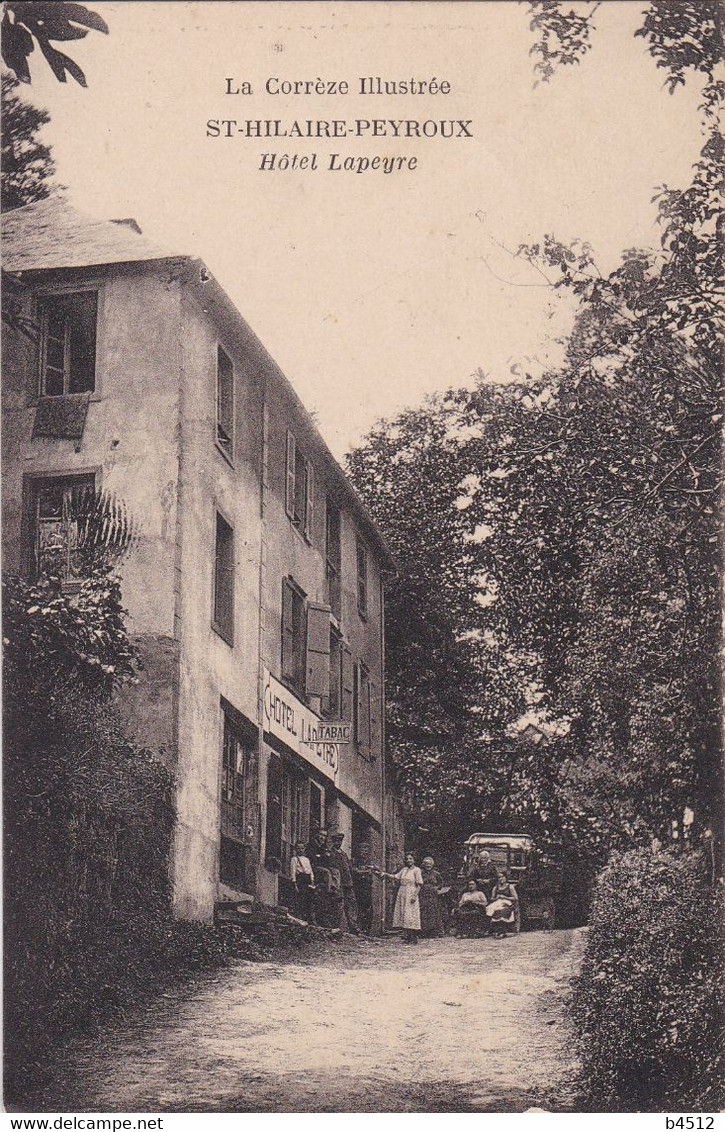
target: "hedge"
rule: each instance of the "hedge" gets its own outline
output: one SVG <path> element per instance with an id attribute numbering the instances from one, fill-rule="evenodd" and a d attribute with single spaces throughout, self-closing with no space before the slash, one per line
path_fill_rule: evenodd
<path id="1" fill-rule="evenodd" d="M 697 851 L 676 853 L 641 849 L 615 855 L 599 876 L 593 894 L 589 928 L 582 968 L 573 991 L 572 1016 L 577 1036 L 588 1108 L 601 1111 L 719 1111 L 723 1100 L 723 1024 L 725 1000 L 722 965 L 722 893 L 713 889 L 705 860 Z"/>

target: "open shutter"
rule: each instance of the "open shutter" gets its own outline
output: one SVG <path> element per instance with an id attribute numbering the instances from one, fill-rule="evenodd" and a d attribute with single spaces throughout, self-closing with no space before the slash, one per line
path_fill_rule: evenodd
<path id="1" fill-rule="evenodd" d="M 282 758 L 277 754 L 270 751 L 267 773 L 267 804 L 266 827 L 266 860 L 269 864 L 272 858 L 281 862 L 282 842 Z"/>
<path id="2" fill-rule="evenodd" d="M 308 695 L 327 697 L 330 693 L 330 610 L 327 605 L 310 602 L 307 609 L 306 691 Z"/>
<path id="3" fill-rule="evenodd" d="M 353 667 L 351 651 L 347 644 L 342 643 L 342 708 L 341 715 L 343 720 L 350 722 L 352 721 L 353 686 Z"/>
<path id="4" fill-rule="evenodd" d="M 288 429 L 286 440 L 286 484 L 285 505 L 287 515 L 293 520 L 295 516 L 295 491 L 296 461 L 296 447 L 294 435 Z"/>
<path id="5" fill-rule="evenodd" d="M 295 650 L 294 627 L 294 616 L 293 609 L 294 593 L 287 581 L 283 581 L 282 590 L 282 647 L 281 666 L 282 678 L 287 680 L 294 679 L 295 673 Z"/>
<path id="6" fill-rule="evenodd" d="M 370 749 L 371 757 L 375 758 L 381 756 L 381 702 L 380 691 L 377 684 L 371 681 L 369 686 L 370 692 Z"/>
<path id="7" fill-rule="evenodd" d="M 310 541 L 312 540 L 314 505 L 314 470 L 312 465 L 309 461 L 306 463 L 305 486 L 305 502 L 304 533 L 306 538 Z"/>

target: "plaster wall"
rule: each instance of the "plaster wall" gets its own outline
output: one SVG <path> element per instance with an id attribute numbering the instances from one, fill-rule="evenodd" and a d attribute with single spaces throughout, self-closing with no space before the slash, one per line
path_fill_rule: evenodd
<path id="1" fill-rule="evenodd" d="M 381 576 L 379 566 L 368 543 L 368 616 L 363 620 L 357 609 L 357 577 L 356 536 L 364 538 L 349 504 L 320 452 L 314 432 L 278 382 L 269 380 L 266 392 L 268 411 L 268 486 L 265 498 L 266 563 L 264 593 L 264 654 L 268 668 L 277 678 L 281 678 L 281 647 L 282 579 L 291 575 L 305 593 L 308 601 L 326 602 L 325 549 L 326 498 L 329 494 L 341 513 L 341 572 L 342 594 L 340 628 L 344 639 L 351 649 L 353 662 L 361 659 L 368 667 L 380 719 L 382 712 L 381 604 Z M 340 749 L 340 764 L 335 786 L 377 821 L 381 820 L 381 750 L 379 741 L 371 760 L 362 758 L 354 742 Z M 292 431 L 301 450 L 314 467 L 314 518 L 308 542 L 285 511 L 287 429 Z"/>
<path id="2" fill-rule="evenodd" d="M 221 695 L 254 725 L 258 717 L 258 687 L 261 433 L 262 405 L 255 361 L 240 340 L 219 320 L 209 316 L 188 287 L 183 296 L 181 333 L 182 355 L 181 450 L 179 487 L 180 513 L 178 558 L 179 598 L 177 631 L 180 645 L 178 750 L 177 826 L 174 859 L 174 907 L 181 918 L 211 918 L 218 889 L 220 832 L 220 802 L 223 723 Z M 233 643 L 226 642 L 212 627 L 216 524 L 217 511 L 234 529 L 235 574 Z M 235 428 L 232 463 L 216 444 L 216 403 L 217 349 L 220 344 L 234 364 Z M 247 816 L 257 848 L 259 833 L 257 796 L 251 798 Z"/>

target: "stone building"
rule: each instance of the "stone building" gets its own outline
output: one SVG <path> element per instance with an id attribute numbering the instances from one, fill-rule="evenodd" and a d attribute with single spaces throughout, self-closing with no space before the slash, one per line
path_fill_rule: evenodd
<path id="1" fill-rule="evenodd" d="M 177 821 L 173 857 L 174 909 L 179 918 L 210 919 L 216 902 L 252 893 L 268 905 L 290 897 L 287 877 L 291 846 L 321 824 L 345 831 L 348 852 L 367 839 L 382 864 L 387 824 L 399 822 L 384 758 L 384 575 L 395 567 L 379 533 L 289 383 L 200 259 L 155 248 L 131 220 L 97 221 L 52 198 L 5 214 L 2 257 L 15 318 L 4 336 L 3 466 L 2 490 L 4 571 L 37 575 L 49 553 L 63 555 L 68 584 L 73 585 L 74 500 L 88 487 L 122 500 L 140 532 L 120 571 L 129 631 L 141 649 L 143 671 L 139 684 L 121 691 L 118 702 L 132 736 L 162 757 L 175 772 Z"/>

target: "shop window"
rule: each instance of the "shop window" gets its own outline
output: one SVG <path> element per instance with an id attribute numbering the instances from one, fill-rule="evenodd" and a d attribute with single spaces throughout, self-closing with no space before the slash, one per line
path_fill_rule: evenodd
<path id="1" fill-rule="evenodd" d="M 222 802 L 223 824 L 228 824 L 236 830 L 240 837 L 244 837 L 246 768 L 247 758 L 245 746 L 241 737 L 236 731 L 226 715 L 224 719 L 221 798 Z"/>
<path id="2" fill-rule="evenodd" d="M 359 539 L 357 541 L 357 603 L 358 611 L 363 618 L 367 617 L 368 609 L 368 573 L 367 552 L 365 547 Z"/>
<path id="3" fill-rule="evenodd" d="M 332 612 L 338 620 L 341 616 L 341 515 L 339 510 L 328 498 L 326 509 L 326 571 L 327 599 Z"/>
<path id="4" fill-rule="evenodd" d="M 82 549 L 79 544 L 79 530 L 83 516 L 89 509 L 89 501 L 95 501 L 95 479 L 93 475 L 38 480 L 34 482 L 31 503 L 30 574 L 36 577 L 42 576 L 60 578 L 66 587 L 81 583 L 84 572 Z"/>
<path id="5" fill-rule="evenodd" d="M 216 436 L 218 444 L 224 453 L 229 459 L 233 459 L 234 411 L 234 372 L 231 360 L 222 348 L 218 346 L 217 353 L 216 415 Z"/>
<path id="6" fill-rule="evenodd" d="M 234 573 L 235 569 L 234 552 L 234 530 L 218 512 L 216 518 L 216 531 L 213 610 L 213 628 L 228 644 L 233 645 L 234 599 Z"/>
<path id="7" fill-rule="evenodd" d="M 301 696 L 305 696 L 306 672 L 306 620 L 304 595 L 290 579 L 284 579 L 282 589 L 282 641 L 281 670 L 282 680 Z"/>
<path id="8" fill-rule="evenodd" d="M 288 430 L 286 446 L 286 480 L 285 499 L 286 511 L 293 523 L 304 535 L 307 540 L 311 542 L 314 507 L 314 473 L 312 465 L 299 447 L 292 432 Z"/>
<path id="9" fill-rule="evenodd" d="M 306 786 L 306 779 L 285 762 L 282 771 L 282 795 L 281 858 L 284 871 L 288 871 L 291 858 L 294 852 L 294 847 L 299 840 L 305 840 L 306 831 L 304 821 Z"/>
<path id="10" fill-rule="evenodd" d="M 40 396 L 49 397 L 94 392 L 95 386 L 97 312 L 97 293 L 92 290 L 44 297 L 39 302 L 38 309 L 41 332 L 40 377 Z"/>
<path id="11" fill-rule="evenodd" d="M 365 664 L 360 660 L 355 666 L 355 678 L 353 704 L 353 729 L 358 751 L 363 757 L 370 758 L 371 754 L 371 690 L 369 672 Z"/>

